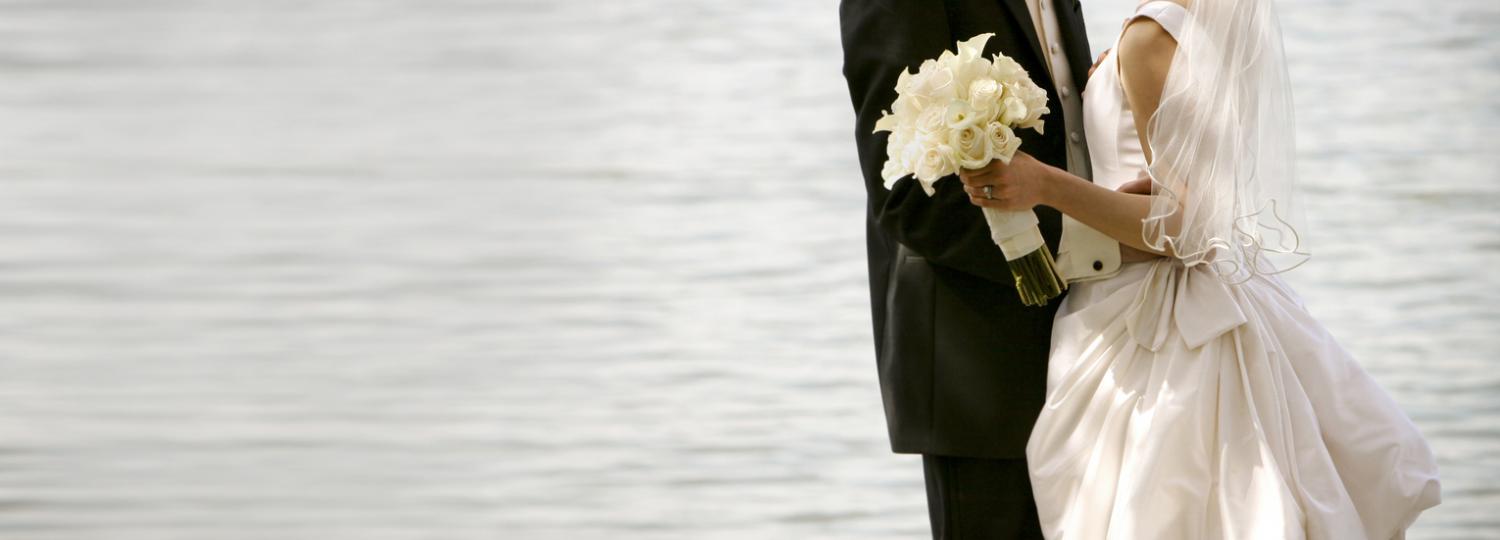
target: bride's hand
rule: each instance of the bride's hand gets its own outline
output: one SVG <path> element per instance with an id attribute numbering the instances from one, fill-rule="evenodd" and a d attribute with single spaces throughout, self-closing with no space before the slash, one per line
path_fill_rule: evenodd
<path id="1" fill-rule="evenodd" d="M 1038 205 L 1046 204 L 1045 199 L 1048 177 L 1051 167 L 1018 150 L 1008 165 L 999 160 L 994 160 L 984 167 L 977 169 L 960 169 L 959 176 L 971 202 L 977 206 L 1009 211 L 1029 210 Z"/>

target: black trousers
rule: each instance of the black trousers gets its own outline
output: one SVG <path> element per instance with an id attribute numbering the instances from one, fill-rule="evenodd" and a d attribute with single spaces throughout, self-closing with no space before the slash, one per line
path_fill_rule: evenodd
<path id="1" fill-rule="evenodd" d="M 923 455 L 929 511 L 934 540 L 1043 540 L 1025 459 L 1006 460 Z"/>

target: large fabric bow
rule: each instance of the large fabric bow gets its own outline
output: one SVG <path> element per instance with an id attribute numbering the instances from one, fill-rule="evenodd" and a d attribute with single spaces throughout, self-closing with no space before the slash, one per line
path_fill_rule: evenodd
<path id="1" fill-rule="evenodd" d="M 1136 298 L 1125 314 L 1127 328 L 1138 344 L 1154 352 L 1161 348 L 1172 326 L 1176 327 L 1190 349 L 1199 348 L 1213 339 L 1247 322 L 1246 315 L 1241 309 L 1229 284 L 1225 283 L 1208 265 L 1185 266 L 1175 260 L 1162 260 L 1153 264 L 1147 276 L 1140 284 Z"/>

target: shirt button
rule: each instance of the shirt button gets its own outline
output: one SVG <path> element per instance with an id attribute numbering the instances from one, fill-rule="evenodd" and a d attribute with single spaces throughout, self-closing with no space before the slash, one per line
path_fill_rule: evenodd
<path id="1" fill-rule="evenodd" d="M 1051 45 L 1050 51 L 1053 55 L 1058 54 L 1059 48 L 1060 48 L 1058 44 L 1054 42 Z"/>
<path id="2" fill-rule="evenodd" d="M 1103 267 L 1102 261 L 1096 261 L 1098 260 L 1094 261 L 1092 266 L 1095 271 L 1101 271 Z"/>
<path id="3" fill-rule="evenodd" d="M 1059 89 L 1059 93 L 1062 98 L 1066 99 L 1070 97 L 1071 92 L 1070 87 L 1064 86 Z"/>
<path id="4" fill-rule="evenodd" d="M 1076 131 L 1069 133 L 1069 139 L 1072 143 L 1076 144 L 1080 143 L 1082 138 L 1080 134 Z"/>

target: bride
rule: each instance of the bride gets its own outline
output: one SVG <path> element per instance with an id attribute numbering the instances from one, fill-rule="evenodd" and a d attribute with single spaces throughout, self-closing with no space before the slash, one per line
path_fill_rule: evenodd
<path id="1" fill-rule="evenodd" d="M 1129 246 L 1165 256 L 1124 265 L 1111 279 L 1075 284 L 1057 312 L 1051 348 L 1046 402 L 1026 450 L 1043 529 L 1052 539 L 1400 539 L 1421 511 L 1439 503 L 1439 483 L 1433 455 L 1413 423 L 1304 308 L 1296 294 L 1276 275 L 1306 258 L 1293 199 L 1292 99 L 1272 0 L 1156 1 L 1141 4 L 1086 86 L 1085 121 L 1094 173 L 1093 184 L 1020 153 L 1008 165 L 998 162 L 960 174 L 973 204 L 1011 211 L 1049 205 Z M 1115 191 L 1147 170 L 1151 196 Z"/>

